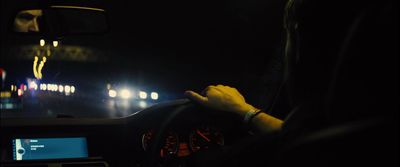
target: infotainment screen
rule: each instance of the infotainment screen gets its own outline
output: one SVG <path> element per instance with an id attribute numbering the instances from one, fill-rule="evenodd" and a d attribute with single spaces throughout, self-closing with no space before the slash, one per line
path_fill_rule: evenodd
<path id="1" fill-rule="evenodd" d="M 13 160 L 31 160 L 56 159 L 77 158 L 84 158 L 88 157 L 88 153 L 87 144 L 86 138 L 82 137 L 76 137 L 72 138 L 36 138 L 14 139 L 13 142 Z"/>

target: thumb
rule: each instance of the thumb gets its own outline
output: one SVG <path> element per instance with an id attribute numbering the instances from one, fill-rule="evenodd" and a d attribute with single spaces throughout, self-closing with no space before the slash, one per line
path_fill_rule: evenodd
<path id="1" fill-rule="evenodd" d="M 205 105 L 208 100 L 208 98 L 200 95 L 200 94 L 197 93 L 192 91 L 186 91 L 185 94 L 188 98 L 201 104 Z"/>

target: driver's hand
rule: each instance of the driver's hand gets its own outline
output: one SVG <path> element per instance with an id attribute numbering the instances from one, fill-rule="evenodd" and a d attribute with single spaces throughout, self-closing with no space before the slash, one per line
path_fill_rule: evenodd
<path id="1" fill-rule="evenodd" d="M 210 108 L 218 110 L 233 112 L 243 116 L 248 112 L 253 112 L 259 110 L 246 102 L 244 98 L 237 89 L 227 86 L 221 85 L 216 86 L 209 86 L 203 91 L 201 95 L 193 91 L 186 91 L 185 94 L 188 98 Z"/>

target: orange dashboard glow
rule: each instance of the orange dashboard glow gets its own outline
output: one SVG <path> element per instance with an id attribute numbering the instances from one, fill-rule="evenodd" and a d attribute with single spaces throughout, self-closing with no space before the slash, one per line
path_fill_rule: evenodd
<path id="1" fill-rule="evenodd" d="M 179 145 L 179 149 L 177 155 L 179 157 L 184 157 L 190 155 L 190 153 L 189 148 L 187 143 L 180 143 Z"/>

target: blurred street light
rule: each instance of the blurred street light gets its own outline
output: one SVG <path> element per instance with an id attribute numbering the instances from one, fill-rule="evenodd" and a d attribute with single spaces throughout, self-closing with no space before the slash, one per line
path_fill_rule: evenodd
<path id="1" fill-rule="evenodd" d="M 43 46 L 41 47 L 45 46 L 45 40 L 44 39 L 40 39 L 40 46 Z"/>
<path id="2" fill-rule="evenodd" d="M 143 91 L 140 91 L 139 93 L 139 97 L 142 99 L 146 99 L 147 97 L 147 93 Z"/>
<path id="3" fill-rule="evenodd" d="M 111 89 L 111 91 L 110 89 L 108 93 L 109 97 L 114 98 L 117 96 L 117 92 L 116 91 Z"/>
<path id="4" fill-rule="evenodd" d="M 56 47 L 58 46 L 59 42 L 57 41 L 53 41 L 53 46 Z"/>
<path id="5" fill-rule="evenodd" d="M 151 99 L 156 100 L 160 97 L 159 96 L 157 92 L 151 92 L 151 96 L 150 94 L 151 98 Z"/>
<path id="6" fill-rule="evenodd" d="M 121 98 L 125 99 L 129 99 L 131 96 L 131 92 L 127 89 L 122 89 L 119 94 Z"/>

